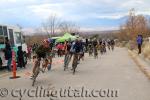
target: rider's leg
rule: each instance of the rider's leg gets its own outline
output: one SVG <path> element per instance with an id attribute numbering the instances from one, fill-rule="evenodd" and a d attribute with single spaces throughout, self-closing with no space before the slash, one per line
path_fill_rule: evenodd
<path id="1" fill-rule="evenodd" d="M 75 61 L 75 54 L 71 55 L 73 56 L 72 66 L 72 70 L 73 69 Z"/>
<path id="2" fill-rule="evenodd" d="M 73 68 L 74 66 L 73 71 L 73 75 L 75 72 L 76 68 L 78 64 L 79 54 L 78 55 L 76 52 L 74 61 L 74 65 Z"/>
<path id="3" fill-rule="evenodd" d="M 67 58 L 67 54 L 65 54 L 64 61 L 64 67 L 66 67 Z"/>
<path id="4" fill-rule="evenodd" d="M 74 69 L 75 65 L 76 66 L 78 59 L 78 54 L 76 52 L 73 56 L 72 68 Z"/>

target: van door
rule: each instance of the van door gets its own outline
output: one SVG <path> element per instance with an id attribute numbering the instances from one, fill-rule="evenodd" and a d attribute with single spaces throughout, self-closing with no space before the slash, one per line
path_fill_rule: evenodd
<path id="1" fill-rule="evenodd" d="M 13 29 L 9 29 L 9 37 L 12 48 L 13 47 L 15 46 L 14 41 Z"/>

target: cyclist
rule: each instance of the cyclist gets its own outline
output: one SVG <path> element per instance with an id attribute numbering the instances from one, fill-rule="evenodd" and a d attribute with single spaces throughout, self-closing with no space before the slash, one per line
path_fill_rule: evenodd
<path id="1" fill-rule="evenodd" d="M 33 77 L 35 73 L 36 69 L 40 70 L 39 71 L 42 70 L 40 71 L 45 72 L 41 69 L 40 69 L 40 65 L 41 59 L 42 57 L 45 61 L 46 59 L 46 57 L 49 51 L 48 41 L 47 43 L 47 41 L 43 41 L 43 43 L 37 48 L 35 52 L 36 52 L 36 56 L 34 56 L 34 61 L 33 72 L 32 70 L 33 74 L 31 77 Z"/>
<path id="2" fill-rule="evenodd" d="M 78 40 L 80 39 L 76 39 L 75 43 L 73 47 L 74 51 L 73 60 L 72 64 L 73 74 L 75 74 L 75 70 L 77 66 L 79 59 L 80 52 L 84 51 L 83 50 L 83 46 L 81 42 L 81 41 Z"/>
<path id="3" fill-rule="evenodd" d="M 71 43 L 69 41 L 65 41 L 64 46 L 65 55 L 64 60 L 64 71 L 67 67 L 68 69 L 68 65 L 71 59 L 70 56 L 71 56 L 70 51 L 71 47 Z"/>
<path id="4" fill-rule="evenodd" d="M 73 42 L 70 42 L 71 47 L 70 50 L 70 55 L 69 59 L 71 60 L 75 51 L 74 46 L 76 41 L 71 41 Z"/>
<path id="5" fill-rule="evenodd" d="M 115 42 L 112 38 L 110 42 L 112 51 L 114 50 Z"/>
<path id="6" fill-rule="evenodd" d="M 89 56 L 92 56 L 93 50 L 91 41 L 88 46 L 89 54 Z"/>
<path id="7" fill-rule="evenodd" d="M 82 49 L 83 51 L 81 53 L 81 58 L 83 62 L 84 58 L 86 50 L 86 44 L 83 43 Z"/>
<path id="8" fill-rule="evenodd" d="M 98 48 L 98 44 L 96 38 L 93 42 L 93 44 L 94 50 L 93 48 L 94 52 L 94 57 L 97 58 L 98 58 L 98 50 L 97 52 Z"/>
<path id="9" fill-rule="evenodd" d="M 78 63 L 80 63 L 80 59 L 84 60 L 83 59 L 84 55 L 84 44 L 81 38 L 80 39 L 79 41 L 81 49 L 79 54 Z"/>
<path id="10" fill-rule="evenodd" d="M 102 54 L 106 53 L 106 42 L 103 38 L 102 43 Z"/>
<path id="11" fill-rule="evenodd" d="M 108 50 L 112 49 L 109 47 L 111 47 L 111 43 L 110 39 L 107 39 L 107 44 Z"/>
<path id="12" fill-rule="evenodd" d="M 48 40 L 47 43 L 50 45 L 47 47 L 46 60 L 45 58 L 46 63 L 46 67 L 50 72 L 52 64 L 52 59 L 54 56 L 54 51 L 52 43 L 49 44 Z"/>
<path id="13" fill-rule="evenodd" d="M 103 53 L 102 48 L 102 39 L 99 39 L 99 46 L 100 54 L 102 54 Z"/>
<path id="14" fill-rule="evenodd" d="M 99 44 L 97 44 L 94 48 L 94 55 L 95 59 L 98 58 L 98 52 Z"/>

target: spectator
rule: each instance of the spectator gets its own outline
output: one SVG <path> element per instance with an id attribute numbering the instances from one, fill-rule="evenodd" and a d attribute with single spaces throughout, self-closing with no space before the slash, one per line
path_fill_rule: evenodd
<path id="1" fill-rule="evenodd" d="M 11 69 L 12 56 L 12 52 L 10 43 L 8 37 L 6 37 L 5 40 L 5 59 L 8 60 L 7 65 L 8 72 L 9 71 L 11 71 L 12 67 Z"/>
<path id="2" fill-rule="evenodd" d="M 24 63 L 25 67 L 27 63 L 27 57 L 28 59 L 27 54 L 24 50 L 23 53 Z"/>
<path id="3" fill-rule="evenodd" d="M 138 54 L 141 54 L 141 49 L 143 41 L 143 36 L 142 35 L 138 35 L 137 37 L 137 41 L 138 49 L 138 51 L 139 49 Z"/>
<path id="4" fill-rule="evenodd" d="M 63 52 L 63 48 L 64 48 L 62 43 L 60 43 L 57 45 L 58 53 L 58 57 L 61 57 Z"/>
<path id="5" fill-rule="evenodd" d="M 31 53 L 32 51 L 31 46 L 28 46 L 27 49 L 28 53 L 27 54 L 29 60 L 31 61 Z"/>
<path id="6" fill-rule="evenodd" d="M 18 67 L 22 68 L 23 66 L 25 69 L 24 55 L 23 57 L 24 54 L 22 50 L 22 46 L 18 46 L 17 56 L 18 62 Z"/>
<path id="7" fill-rule="evenodd" d="M 3 65 L 1 57 L 0 58 L 0 67 Z"/>

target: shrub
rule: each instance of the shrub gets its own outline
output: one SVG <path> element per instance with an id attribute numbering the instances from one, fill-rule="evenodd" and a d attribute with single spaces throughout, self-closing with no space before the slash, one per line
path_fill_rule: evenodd
<path id="1" fill-rule="evenodd" d="M 144 57 L 150 59 L 150 43 L 146 42 L 148 43 L 145 43 L 143 49 L 143 53 Z"/>

